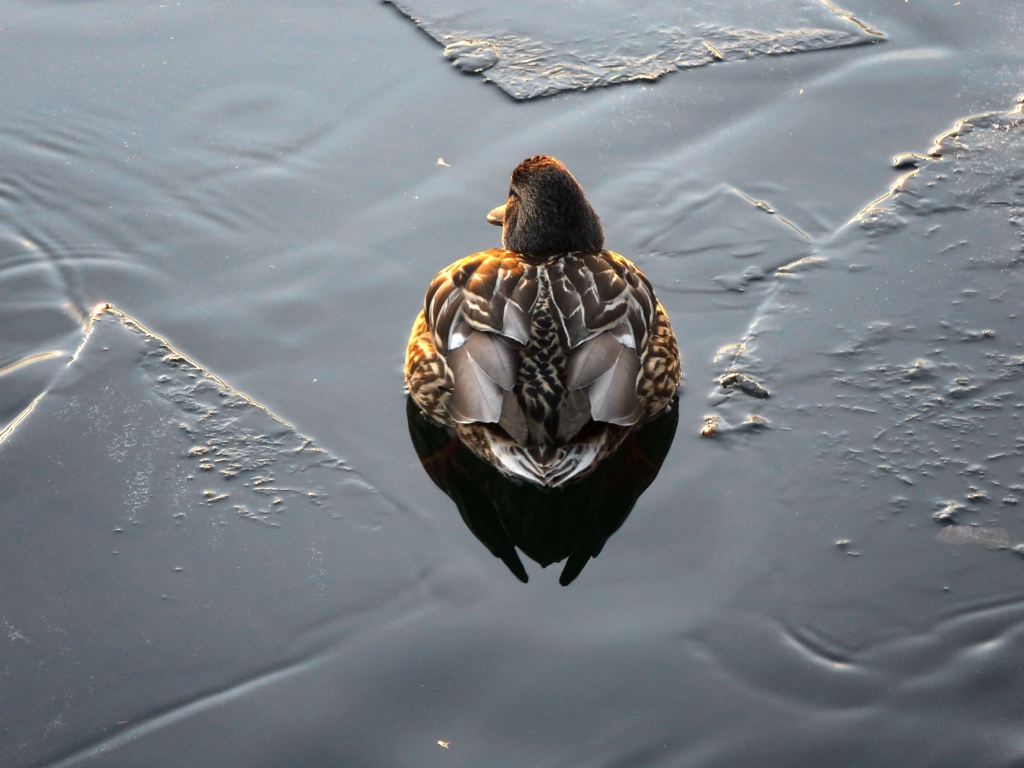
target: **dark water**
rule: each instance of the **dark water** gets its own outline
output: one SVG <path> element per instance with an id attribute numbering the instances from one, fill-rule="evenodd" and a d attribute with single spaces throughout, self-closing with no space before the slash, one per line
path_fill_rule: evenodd
<path id="1" fill-rule="evenodd" d="M 846 9 L 884 41 L 684 67 L 659 79 L 521 102 L 451 65 L 438 45 L 391 5 L 370 3 L 245 6 L 24 3 L 8 7 L 3 24 L 0 132 L 0 546 L 0 765 L 145 765 L 797 765 L 1012 766 L 1024 761 L 1020 700 L 1024 623 L 1024 507 L 1022 274 L 1024 10 L 1009 1 L 868 3 Z M 686 376 L 672 446 L 651 486 L 567 587 L 559 586 L 564 550 L 540 548 L 524 517 L 503 524 L 534 547 L 521 555 L 526 585 L 486 547 L 420 463 L 400 381 L 407 332 L 430 277 L 453 259 L 498 242 L 483 215 L 502 200 L 512 166 L 540 151 L 564 160 L 602 215 L 609 246 L 636 260 L 652 279 L 680 337 Z M 701 30 L 744 29 L 744 3 L 728 3 Z M 976 115 L 914 167 L 892 168 L 898 153 L 927 154 L 940 134 Z M 831 14 L 799 1 L 779 10 L 782 30 L 806 13 Z M 718 380 L 734 372 L 769 390 L 766 400 Z M 599 13 L 558 43 L 601 37 Z M 761 9 L 749 29 L 771 28 Z"/>

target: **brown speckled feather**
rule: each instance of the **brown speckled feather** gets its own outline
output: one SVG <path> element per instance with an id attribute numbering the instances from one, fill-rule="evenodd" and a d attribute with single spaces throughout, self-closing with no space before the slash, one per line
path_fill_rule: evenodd
<path id="1" fill-rule="evenodd" d="M 434 342 L 433 334 L 427 324 L 424 313 L 420 312 L 414 323 L 407 350 L 405 368 L 405 377 L 408 390 L 421 409 L 433 420 L 443 425 L 451 427 L 453 423 L 448 413 L 448 403 L 453 387 L 452 375 L 443 357 L 439 354 Z"/>

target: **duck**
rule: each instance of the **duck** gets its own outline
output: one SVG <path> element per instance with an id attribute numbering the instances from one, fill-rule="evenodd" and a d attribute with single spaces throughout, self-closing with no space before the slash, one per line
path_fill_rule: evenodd
<path id="1" fill-rule="evenodd" d="M 669 406 L 682 378 L 680 354 L 667 312 L 657 299 L 652 284 L 636 264 L 605 247 L 602 223 L 577 180 L 560 160 L 540 154 L 523 160 L 512 172 L 506 203 L 488 213 L 488 220 L 502 226 L 502 246 L 465 256 L 440 271 L 430 283 L 412 329 L 405 360 L 405 382 L 410 395 L 425 417 L 451 430 L 471 451 L 511 478 L 554 489 L 589 475 L 637 429 Z"/>

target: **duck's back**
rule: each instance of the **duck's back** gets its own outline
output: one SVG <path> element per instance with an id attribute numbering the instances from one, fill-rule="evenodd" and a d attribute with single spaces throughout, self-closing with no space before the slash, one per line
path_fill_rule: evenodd
<path id="1" fill-rule="evenodd" d="M 525 446 L 559 445 L 570 441 L 591 422 L 628 426 L 638 423 L 644 413 L 636 382 L 659 309 L 649 282 L 634 264 L 610 251 L 572 253 L 539 259 L 496 248 L 463 259 L 437 274 L 425 298 L 424 317 L 437 350 L 450 370 L 453 387 L 446 407 L 454 424 L 498 424 L 515 442 Z"/>

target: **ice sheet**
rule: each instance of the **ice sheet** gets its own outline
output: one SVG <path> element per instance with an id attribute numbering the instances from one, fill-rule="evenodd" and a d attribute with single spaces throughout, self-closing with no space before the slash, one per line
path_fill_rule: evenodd
<path id="1" fill-rule="evenodd" d="M 5 708 L 4 725 L 11 764 L 76 763 L 310 667 L 359 630 L 361 620 L 400 608 L 418 566 L 398 550 L 411 548 L 393 524 L 395 508 L 343 461 L 323 451 L 278 418 L 112 307 L 100 306 L 88 319 L 81 344 L 3 435 L 0 445 L 0 483 L 5 530 L 0 553 L 8 577 L 0 581 L 0 625 L 4 631 L 6 684 L 19 691 L 19 706 Z"/>
<path id="2" fill-rule="evenodd" d="M 1019 511 L 1024 501 L 1019 459 L 1024 428 L 1024 315 L 1020 303 L 1024 257 L 1024 118 L 1020 108 L 966 118 L 939 138 L 930 153 L 910 160 L 922 166 L 903 177 L 890 193 L 869 206 L 827 242 L 816 245 L 814 257 L 776 272 L 777 291 L 765 304 L 742 343 L 723 357 L 723 372 L 741 371 L 766 382 L 774 397 L 758 402 L 737 391 L 724 394 L 717 408 L 727 423 L 753 413 L 786 430 L 813 431 L 823 473 L 841 479 L 831 496 L 838 508 L 862 509 L 857 497 L 867 482 L 882 485 L 889 508 L 861 513 L 895 515 L 908 511 L 942 526 L 972 526 L 973 533 L 943 531 L 939 541 L 1007 549 L 1024 541 Z"/>
<path id="3" fill-rule="evenodd" d="M 498 2 L 441 2 L 437 0 L 387 0 L 445 48 L 445 54 L 459 70 L 472 74 L 481 74 L 516 99 L 529 99 L 569 90 L 582 90 L 638 80 L 651 81 L 669 72 L 713 63 L 765 56 L 828 49 L 881 41 L 884 35 L 826 0 L 790 0 L 784 3 L 712 2 L 705 0 L 681 4 L 660 2 L 634 3 L 626 13 L 621 4 L 612 2 L 547 3 L 537 0 L 513 4 Z"/>

